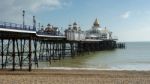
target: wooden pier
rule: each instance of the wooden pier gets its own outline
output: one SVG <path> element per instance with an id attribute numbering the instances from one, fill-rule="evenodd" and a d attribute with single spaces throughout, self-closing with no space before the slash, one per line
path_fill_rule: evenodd
<path id="1" fill-rule="evenodd" d="M 4 23 L 0 23 L 0 52 L 1 68 L 4 69 L 12 67 L 13 72 L 16 68 L 23 69 L 24 69 L 24 66 L 28 66 L 28 70 L 31 71 L 32 69 L 32 64 L 36 64 L 34 65 L 38 67 L 39 60 L 40 61 L 46 61 L 50 63 L 53 61 L 59 60 L 63 59 L 68 56 L 73 58 L 77 55 L 79 55 L 85 52 L 87 52 L 88 53 L 97 51 L 114 49 L 118 47 L 119 48 L 126 45 L 117 44 L 115 40 L 114 39 L 104 40 L 78 40 L 80 41 L 74 40 L 67 40 L 65 36 L 57 35 L 45 35 L 39 34 L 36 32 L 36 28 L 31 26 L 22 26 L 18 24 L 6 23 L 5 21 Z"/>
<path id="2" fill-rule="evenodd" d="M 126 48 L 125 43 L 121 42 L 118 42 L 116 46 L 117 48 L 121 48 L 122 49 Z"/>

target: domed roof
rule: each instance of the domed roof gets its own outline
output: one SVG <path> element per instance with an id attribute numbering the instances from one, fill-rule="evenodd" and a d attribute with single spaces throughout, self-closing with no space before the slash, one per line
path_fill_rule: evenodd
<path id="1" fill-rule="evenodd" d="M 54 30 L 50 24 L 49 23 L 45 29 L 45 32 L 53 32 Z"/>
<path id="2" fill-rule="evenodd" d="M 48 24 L 47 26 L 50 27 L 52 25 Z"/>
<path id="3" fill-rule="evenodd" d="M 73 25 L 69 24 L 68 27 L 69 25 L 69 27 Z"/>
<path id="4" fill-rule="evenodd" d="M 73 25 L 77 25 L 76 21 L 75 23 L 74 21 Z"/>
<path id="5" fill-rule="evenodd" d="M 100 27 L 98 19 L 96 17 L 96 19 L 93 25 L 96 27 Z"/>
<path id="6" fill-rule="evenodd" d="M 72 25 L 70 23 L 68 26 L 68 29 L 71 29 L 72 27 Z"/>
<path id="7" fill-rule="evenodd" d="M 103 34 L 104 33 L 108 33 L 109 31 L 106 26 L 105 28 L 101 30 Z"/>

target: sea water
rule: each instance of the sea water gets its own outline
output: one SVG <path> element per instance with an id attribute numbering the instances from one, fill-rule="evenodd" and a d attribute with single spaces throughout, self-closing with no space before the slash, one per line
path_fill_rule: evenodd
<path id="1" fill-rule="evenodd" d="M 88 53 L 83 55 L 83 54 L 72 59 L 71 57 L 66 57 L 66 58 L 59 61 L 52 61 L 51 65 L 49 62 L 40 62 L 39 64 L 41 69 L 42 68 L 46 69 L 51 68 L 61 68 L 72 69 L 70 68 L 79 69 L 90 69 L 107 70 L 150 70 L 150 42 L 126 42 L 126 47 L 127 48 L 123 49 L 105 50 L 105 51 L 92 52 L 88 54 Z"/>

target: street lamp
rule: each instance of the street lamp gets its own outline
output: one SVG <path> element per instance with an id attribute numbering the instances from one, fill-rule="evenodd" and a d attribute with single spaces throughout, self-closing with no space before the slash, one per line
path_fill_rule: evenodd
<path id="1" fill-rule="evenodd" d="M 24 21 L 25 14 L 25 10 L 22 11 L 23 13 L 22 17 L 23 15 L 23 28 L 24 30 L 25 20 Z"/>
<path id="2" fill-rule="evenodd" d="M 41 26 L 39 22 L 38 27 L 39 25 L 39 29 L 36 30 L 40 30 Z"/>
<path id="3" fill-rule="evenodd" d="M 110 32 L 109 35 L 109 39 L 112 39 L 112 32 Z"/>
<path id="4" fill-rule="evenodd" d="M 36 20 L 34 15 L 33 18 L 33 30 L 36 30 Z"/>

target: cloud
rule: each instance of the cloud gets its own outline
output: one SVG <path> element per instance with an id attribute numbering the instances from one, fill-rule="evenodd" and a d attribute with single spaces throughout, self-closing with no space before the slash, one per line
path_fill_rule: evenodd
<path id="1" fill-rule="evenodd" d="M 132 12 L 128 11 L 121 15 L 122 18 L 125 19 L 129 18 L 129 17 L 131 13 Z"/>
<path id="2" fill-rule="evenodd" d="M 47 9 L 48 10 L 50 10 L 58 8 L 62 6 L 61 1 L 62 0 L 35 0 L 37 1 L 33 0 L 28 1 L 31 2 L 29 6 L 28 4 L 29 11 L 30 10 L 34 12 Z M 22 3 L 25 5 L 27 5 L 27 4 Z M 23 4 L 19 5 L 22 6 L 22 5 Z M 27 6 L 23 6 L 25 7 Z"/>
<path id="3" fill-rule="evenodd" d="M 69 3 L 69 0 L 5 0 L 1 2 L 0 5 L 1 6 L 0 9 L 1 13 L 0 14 L 0 21 L 11 21 L 17 23 L 23 22 L 22 21 L 22 10 L 26 10 L 27 11 L 26 14 L 26 19 L 31 21 L 27 23 L 31 23 L 32 22 L 32 18 L 33 14 L 35 14 L 47 11 L 52 11 L 52 10 L 61 8 L 65 6 L 68 1 Z"/>

